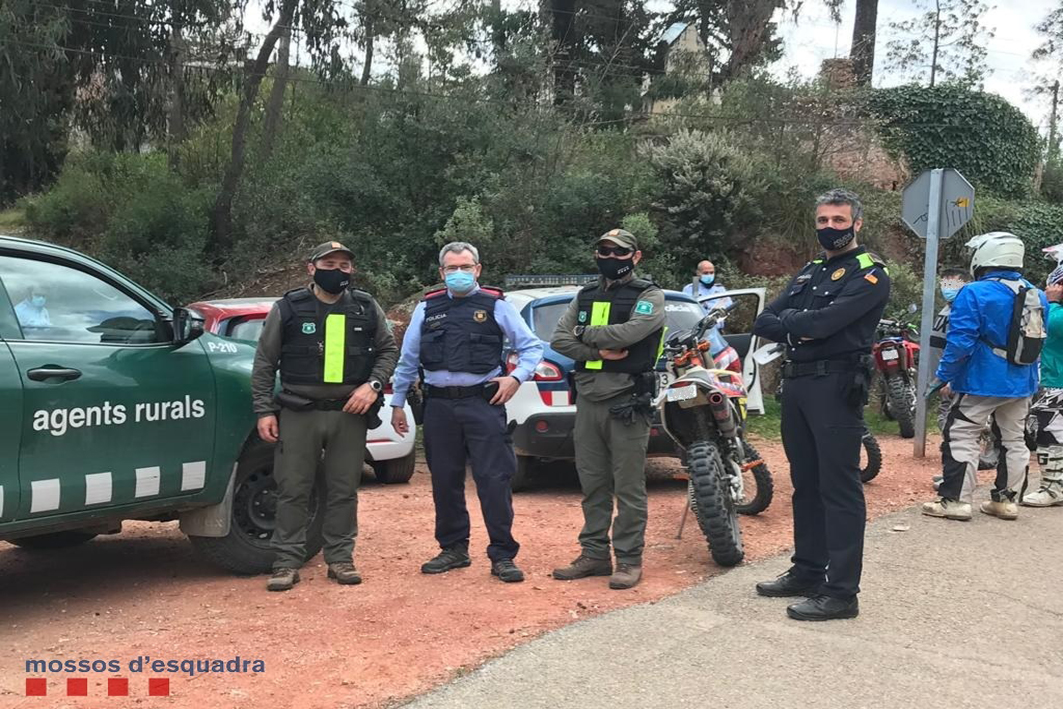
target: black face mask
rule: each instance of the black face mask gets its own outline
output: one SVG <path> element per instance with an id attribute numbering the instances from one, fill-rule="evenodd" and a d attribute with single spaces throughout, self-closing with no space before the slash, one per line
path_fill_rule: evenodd
<path id="1" fill-rule="evenodd" d="M 604 277 L 610 280 L 618 280 L 622 278 L 632 271 L 634 267 L 634 259 L 626 259 L 604 258 L 598 257 L 596 260 L 599 271 Z"/>
<path id="2" fill-rule="evenodd" d="M 847 229 L 837 229 L 828 227 L 817 229 L 817 236 L 820 243 L 824 249 L 834 251 L 844 248 L 850 244 L 855 236 L 854 226 L 850 225 Z"/>
<path id="3" fill-rule="evenodd" d="M 314 282 L 326 292 L 335 295 L 341 294 L 348 288 L 351 278 L 350 274 L 337 269 L 326 269 L 316 268 L 313 278 Z"/>

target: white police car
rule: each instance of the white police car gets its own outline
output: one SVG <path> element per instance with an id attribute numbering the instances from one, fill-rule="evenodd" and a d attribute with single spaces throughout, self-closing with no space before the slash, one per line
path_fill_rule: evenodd
<path id="1" fill-rule="evenodd" d="M 550 341 L 559 319 L 579 290 L 579 286 L 597 276 L 520 276 L 507 279 L 507 287 L 544 283 L 543 287 L 507 290 L 506 296 L 544 344 L 544 359 L 536 369 L 533 379 L 523 384 L 507 406 L 519 468 L 513 479 L 513 490 L 519 490 L 525 487 L 537 463 L 574 459 L 573 430 L 576 410 L 570 376 L 576 366 L 574 361 L 552 349 Z M 728 291 L 715 295 L 711 300 L 732 298 L 737 304 L 728 317 L 720 348 L 713 347 L 714 357 L 726 344 L 734 349 L 738 358 L 727 366 L 743 373 L 748 391 L 748 408 L 751 413 L 762 414 L 764 407 L 757 366 L 752 356 L 755 346 L 751 325 L 764 306 L 765 290 L 759 288 Z M 704 315 L 704 310 L 695 299 L 681 292 L 665 290 L 668 332 L 692 329 Z M 647 454 L 654 457 L 677 456 L 678 452 L 659 424 L 654 423 Z M 659 378 L 666 384 L 668 376 L 663 361 L 658 364 Z M 511 353 L 508 362 L 511 371 L 516 365 L 517 356 Z"/>

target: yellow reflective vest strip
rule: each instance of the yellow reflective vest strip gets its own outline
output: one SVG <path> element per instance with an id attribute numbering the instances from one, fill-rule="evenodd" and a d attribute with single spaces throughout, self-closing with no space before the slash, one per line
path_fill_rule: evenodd
<path id="1" fill-rule="evenodd" d="M 325 322 L 324 345 L 324 367 L 323 382 L 328 383 L 344 383 L 344 373 L 346 346 L 345 342 L 346 318 L 344 314 L 333 313 L 326 316 Z"/>
<path id="2" fill-rule="evenodd" d="M 609 325 L 609 321 L 611 306 L 611 302 L 594 302 L 592 305 L 592 311 L 590 321 L 590 327 L 601 327 Z M 588 370 L 601 370 L 604 364 L 602 360 L 596 360 L 585 363 Z"/>

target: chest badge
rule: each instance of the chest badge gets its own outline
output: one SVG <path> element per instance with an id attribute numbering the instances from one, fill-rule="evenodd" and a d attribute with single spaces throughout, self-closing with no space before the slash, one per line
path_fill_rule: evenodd
<path id="1" fill-rule="evenodd" d="M 585 323 L 587 319 L 587 311 L 580 311 L 578 315 L 578 322 L 581 323 Z"/>
<path id="2" fill-rule="evenodd" d="M 473 314 L 473 318 L 475 322 L 480 323 L 486 322 L 487 318 L 487 310 L 476 310 Z"/>
<path id="3" fill-rule="evenodd" d="M 846 271 L 844 268 L 839 268 L 831 274 L 831 280 L 836 281 L 840 279 L 845 275 Z"/>
<path id="4" fill-rule="evenodd" d="M 315 334 L 317 329 L 316 327 L 316 323 L 312 322 L 304 322 L 302 325 L 302 333 L 309 335 Z"/>

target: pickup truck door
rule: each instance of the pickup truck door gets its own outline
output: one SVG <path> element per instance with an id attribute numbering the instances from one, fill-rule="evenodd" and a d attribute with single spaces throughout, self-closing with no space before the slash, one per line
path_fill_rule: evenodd
<path id="1" fill-rule="evenodd" d="M 97 272 L 82 264 L 0 251 L 0 279 L 11 297 L 21 336 L 4 338 L 22 382 L 19 520 L 120 506 L 195 494 L 203 488 L 214 448 L 215 411 L 214 374 L 198 340 L 178 347 L 156 307 L 106 272 Z"/>

